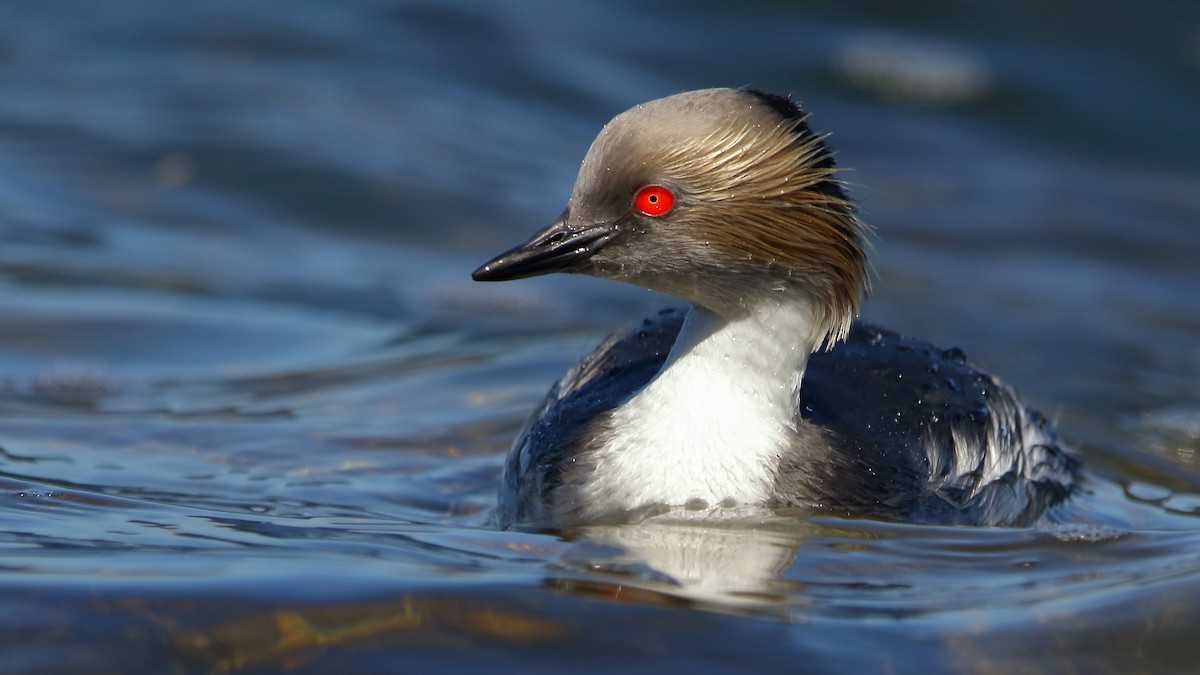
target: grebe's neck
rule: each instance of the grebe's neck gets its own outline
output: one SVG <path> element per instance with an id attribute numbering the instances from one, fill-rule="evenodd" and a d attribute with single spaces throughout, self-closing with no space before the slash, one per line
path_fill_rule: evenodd
<path id="1" fill-rule="evenodd" d="M 691 308 L 668 357 L 658 375 L 638 396 L 659 397 L 671 393 L 677 400 L 686 396 L 686 392 L 668 389 L 674 378 L 693 373 L 704 378 L 707 385 L 700 390 L 709 397 L 729 396 L 734 400 L 754 400 L 772 406 L 781 406 L 790 425 L 806 362 L 820 340 L 813 333 L 814 316 L 809 303 L 800 299 L 784 302 L 774 301 L 761 303 L 751 311 L 734 318 L 727 318 L 700 307 Z"/>
<path id="2" fill-rule="evenodd" d="M 725 317 L 699 307 L 692 308 L 663 367 L 651 382 L 614 411 L 602 445 L 596 453 L 597 470 L 587 487 L 589 504 L 601 510 L 636 507 L 647 504 L 760 504 L 770 498 L 780 458 L 795 434 L 796 401 L 807 360 L 820 340 L 814 333 L 814 313 L 808 300 L 793 299 L 765 301 L 737 317 Z"/>

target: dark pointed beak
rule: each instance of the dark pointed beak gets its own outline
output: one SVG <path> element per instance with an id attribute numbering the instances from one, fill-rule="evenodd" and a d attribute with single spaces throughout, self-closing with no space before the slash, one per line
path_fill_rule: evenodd
<path id="1" fill-rule="evenodd" d="M 585 267 L 588 259 L 611 241 L 619 234 L 618 221 L 589 224 L 582 226 L 567 226 L 565 214 L 553 224 L 537 233 L 527 241 L 484 264 L 472 273 L 472 278 L 477 281 L 500 281 L 524 278 L 555 272 L 576 272 Z"/>

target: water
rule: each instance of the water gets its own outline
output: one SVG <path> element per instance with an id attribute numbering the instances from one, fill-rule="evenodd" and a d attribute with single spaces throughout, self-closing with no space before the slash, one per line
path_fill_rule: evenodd
<path id="1" fill-rule="evenodd" d="M 1126 2 L 836 4 L 555 3 L 217 2 L 174 4 L 129 1 L 112 3 L 7 2 L 0 13 L 0 256 L 0 664 L 5 672 L 458 672 L 473 666 L 504 672 L 598 671 L 1189 672 L 1200 657 L 1193 635 L 1200 613 L 1200 175 L 1200 8 L 1185 0 L 1143 6 Z M 963 349 L 1051 415 L 1088 465 L 1086 489 L 1061 524 L 1026 530 L 940 529 L 800 512 L 728 523 L 662 522 L 543 535 L 486 528 L 505 447 L 550 382 L 608 331 L 659 305 L 661 297 L 595 280 L 551 278 L 501 285 L 471 284 L 468 271 L 559 213 L 581 156 L 601 123 L 633 103 L 691 87 L 747 84 L 798 95 L 830 138 L 878 236 L 869 319 Z"/>

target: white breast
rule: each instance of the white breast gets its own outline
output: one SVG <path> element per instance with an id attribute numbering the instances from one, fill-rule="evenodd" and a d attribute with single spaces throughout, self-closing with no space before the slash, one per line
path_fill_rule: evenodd
<path id="1" fill-rule="evenodd" d="M 793 305 L 731 322 L 699 309 L 691 310 L 669 358 L 656 378 L 612 414 L 611 436 L 596 456 L 596 471 L 583 487 L 588 511 L 600 513 L 652 504 L 683 505 L 700 501 L 710 504 L 761 504 L 770 498 L 780 457 L 794 433 L 795 396 L 811 346 L 806 339 L 809 313 Z"/>

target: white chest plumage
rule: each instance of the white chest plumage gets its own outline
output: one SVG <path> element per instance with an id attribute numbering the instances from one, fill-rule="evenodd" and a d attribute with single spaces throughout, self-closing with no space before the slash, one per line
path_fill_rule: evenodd
<path id="1" fill-rule="evenodd" d="M 731 321 L 697 308 L 692 310 L 662 370 L 648 385 L 612 414 L 610 436 L 596 455 L 596 471 L 584 487 L 586 504 L 598 511 L 634 508 L 648 504 L 683 505 L 700 501 L 709 504 L 761 504 L 770 498 L 780 457 L 793 437 L 796 394 L 811 345 L 808 340 L 810 316 L 805 307 L 791 303 L 785 306 L 773 304 L 757 313 Z"/>

